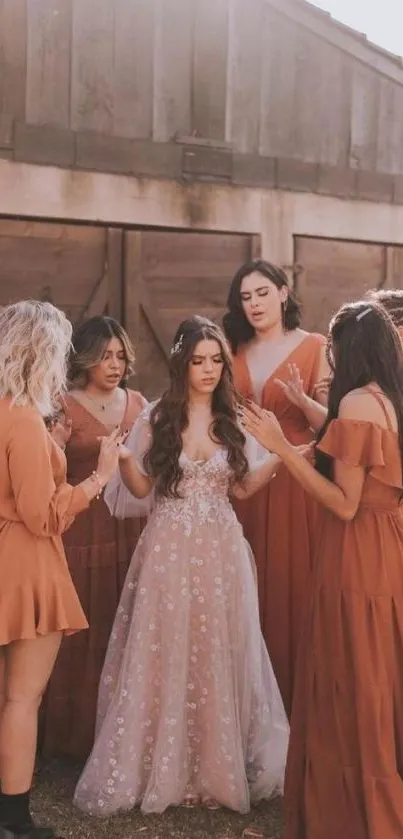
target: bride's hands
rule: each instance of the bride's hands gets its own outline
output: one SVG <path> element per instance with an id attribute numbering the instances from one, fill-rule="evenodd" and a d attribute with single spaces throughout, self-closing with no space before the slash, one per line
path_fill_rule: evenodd
<path id="1" fill-rule="evenodd" d="M 119 454 L 119 463 L 122 462 L 126 461 L 132 457 L 132 453 L 128 447 L 123 443 L 120 447 Z"/>
<path id="2" fill-rule="evenodd" d="M 127 438 L 128 432 L 122 432 L 118 427 L 109 436 L 97 438 L 100 440 L 100 449 L 97 467 L 96 471 L 103 483 L 107 483 L 117 470 L 120 458 L 126 459 L 128 455 L 129 451 L 124 445 Z"/>
<path id="3" fill-rule="evenodd" d="M 282 431 L 280 424 L 275 416 L 272 412 L 265 411 L 254 403 L 249 402 L 241 407 L 241 421 L 243 428 L 255 438 L 264 448 L 281 456 L 281 452 L 284 446 L 288 444 L 286 439 Z"/>

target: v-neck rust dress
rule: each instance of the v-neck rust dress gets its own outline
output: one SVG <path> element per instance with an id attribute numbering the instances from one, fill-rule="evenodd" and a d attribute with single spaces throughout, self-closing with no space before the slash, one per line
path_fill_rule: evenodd
<path id="1" fill-rule="evenodd" d="M 364 467 L 366 475 L 358 511 L 352 522 L 345 522 L 323 508 L 320 515 L 312 583 L 300 647 L 291 726 L 291 736 L 286 775 L 286 825 L 284 839 L 403 839 L 403 524 L 401 455 L 398 436 L 394 431 L 368 422 L 336 418 L 329 426 L 319 446 L 324 452 L 347 465 Z"/>
<path id="2" fill-rule="evenodd" d="M 246 501 L 235 501 L 234 506 L 256 560 L 262 630 L 288 715 L 291 711 L 295 664 L 312 558 L 316 512 L 316 506 L 285 468 L 281 466 L 269 485 Z M 302 411 L 290 402 L 275 379 L 288 380 L 288 363 L 295 363 L 299 368 L 306 394 L 313 396 L 319 373 L 324 336 L 309 333 L 266 380 L 262 393 L 261 406 L 275 413 L 288 440 L 296 446 L 311 442 L 314 436 Z M 248 367 L 245 349 L 241 347 L 234 360 L 234 374 L 236 387 L 243 396 L 255 399 L 254 387 Z"/>
<path id="3" fill-rule="evenodd" d="M 102 497 L 94 501 L 88 511 L 79 518 L 64 536 L 64 546 L 71 575 L 90 626 L 89 631 L 64 642 L 46 694 L 42 736 L 43 753 L 47 756 L 68 756 L 80 760 L 86 759 L 92 747 L 94 736 L 97 696 L 101 672 L 111 630 L 129 563 L 144 523 L 141 519 L 118 520 L 111 516 Z M 68 479 L 74 486 L 96 469 L 99 451 L 98 437 L 108 433 L 104 426 L 71 395 L 66 396 L 66 415 L 72 420 L 72 434 L 66 449 Z M 141 394 L 129 390 L 122 428 L 130 429 L 146 403 Z"/>

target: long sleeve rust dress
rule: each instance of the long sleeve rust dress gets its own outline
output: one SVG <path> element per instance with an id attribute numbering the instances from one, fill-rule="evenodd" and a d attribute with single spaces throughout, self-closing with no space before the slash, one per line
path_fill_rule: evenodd
<path id="1" fill-rule="evenodd" d="M 47 432 L 42 416 L 31 406 L 11 406 L 10 398 L 1 398 L 0 404 L 0 647 L 19 640 L 28 640 L 55 632 L 74 633 L 88 626 L 69 572 L 62 541 L 62 533 L 73 523 L 75 515 L 88 507 L 88 499 L 81 488 L 70 486 L 66 481 L 66 457 Z"/>
<path id="2" fill-rule="evenodd" d="M 87 513 L 79 518 L 65 536 L 64 543 L 69 569 L 90 625 L 89 632 L 82 636 L 64 641 L 47 690 L 42 728 L 42 750 L 45 757 L 65 756 L 80 760 L 87 759 L 93 743 L 98 689 L 104 658 L 127 570 L 144 522 L 138 518 L 119 521 L 112 516 L 102 497 L 93 502 Z M 96 468 L 100 446 L 99 437 L 110 432 L 72 396 L 68 395 L 65 400 L 66 414 L 72 422 L 72 434 L 66 449 L 69 480 L 74 484 L 78 483 Z M 122 421 L 122 429 L 130 429 L 144 406 L 145 400 L 139 393 L 128 390 L 125 416 Z"/>

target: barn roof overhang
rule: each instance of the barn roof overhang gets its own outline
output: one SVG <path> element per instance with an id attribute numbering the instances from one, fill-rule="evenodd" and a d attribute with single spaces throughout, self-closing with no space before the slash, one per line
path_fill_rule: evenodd
<path id="1" fill-rule="evenodd" d="M 375 71 L 399 84 L 403 85 L 403 58 L 387 51 L 368 40 L 366 35 L 355 30 L 334 19 L 329 13 L 319 8 L 306 0 L 266 0 L 266 3 L 280 13 L 286 16 L 346 53 L 363 63 L 371 67 Z"/>

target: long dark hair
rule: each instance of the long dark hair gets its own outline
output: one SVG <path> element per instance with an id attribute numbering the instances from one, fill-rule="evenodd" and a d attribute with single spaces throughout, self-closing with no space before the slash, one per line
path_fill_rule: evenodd
<path id="1" fill-rule="evenodd" d="M 99 315 L 85 321 L 73 332 L 72 350 L 69 362 L 69 368 L 68 379 L 70 387 L 84 388 L 88 380 L 88 371 L 99 364 L 110 340 L 115 337 L 121 342 L 125 357 L 126 367 L 121 386 L 125 386 L 128 376 L 132 373 L 135 356 L 134 348 L 129 337 L 121 324 L 111 317 Z"/>
<path id="2" fill-rule="evenodd" d="M 228 462 L 232 470 L 234 480 L 242 481 L 248 470 L 247 459 L 244 452 L 245 438 L 238 424 L 236 411 L 237 399 L 232 377 L 230 353 L 222 329 L 206 318 L 199 316 L 194 316 L 181 323 L 175 335 L 169 368 L 170 385 L 161 398 L 151 411 L 150 420 L 152 431 L 152 442 L 144 460 L 145 469 L 155 480 L 157 493 L 163 496 L 176 498 L 180 497 L 178 487 L 183 473 L 179 460 L 182 450 L 182 434 L 188 424 L 188 370 L 196 345 L 203 340 L 215 340 L 220 345 L 223 362 L 223 368 L 221 378 L 212 396 L 212 408 L 213 420 L 210 430 L 211 437 L 226 447 Z"/>
<path id="3" fill-rule="evenodd" d="M 333 373 L 329 390 L 327 419 L 317 438 L 317 443 L 322 439 L 331 421 L 338 417 L 340 403 L 348 393 L 358 388 L 362 388 L 374 382 L 389 399 L 395 410 L 397 418 L 403 470 L 403 356 L 399 336 L 388 313 L 375 301 L 366 300 L 344 305 L 333 318 L 330 324 L 328 337 L 327 352 L 328 361 Z M 316 448 L 315 453 L 316 469 L 330 479 L 333 475 L 333 459 Z"/>
<path id="4" fill-rule="evenodd" d="M 249 342 L 255 335 L 255 330 L 247 319 L 242 306 L 241 295 L 242 281 L 252 273 L 257 272 L 270 281 L 279 289 L 286 287 L 288 291 L 288 298 L 282 305 L 283 325 L 286 332 L 296 329 L 301 323 L 301 305 L 295 294 L 289 287 L 287 276 L 282 269 L 266 261 L 260 259 L 247 261 L 237 271 L 231 283 L 227 301 L 228 310 L 223 319 L 223 325 L 226 336 L 231 346 L 232 351 L 235 355 L 241 345 Z"/>

